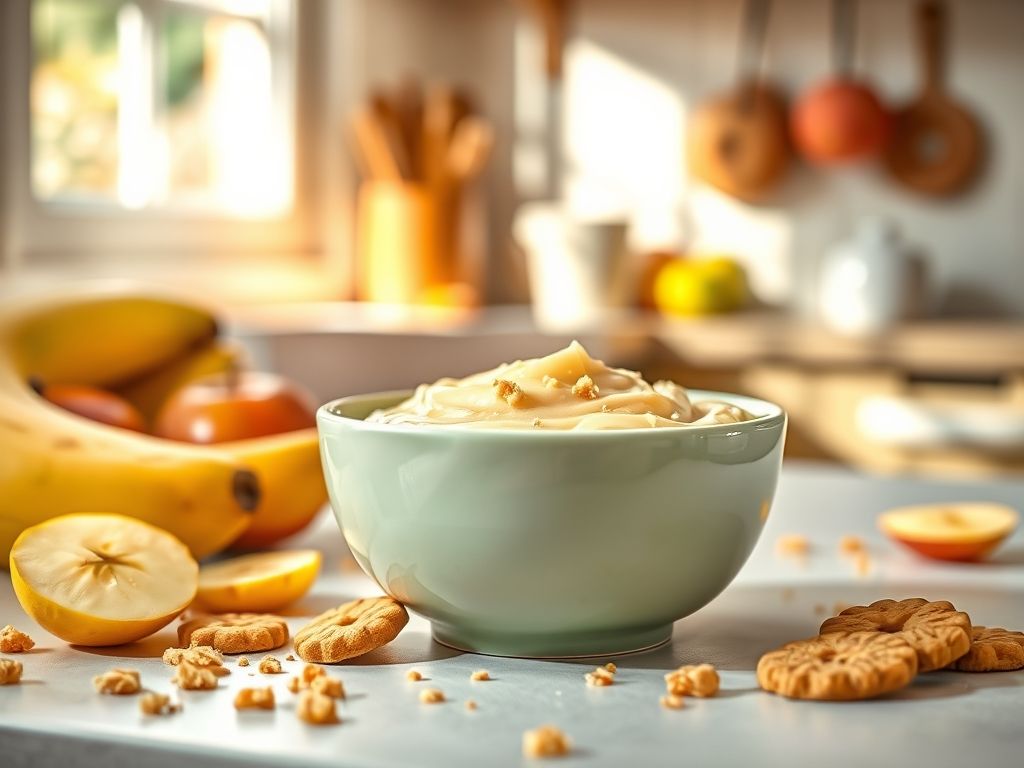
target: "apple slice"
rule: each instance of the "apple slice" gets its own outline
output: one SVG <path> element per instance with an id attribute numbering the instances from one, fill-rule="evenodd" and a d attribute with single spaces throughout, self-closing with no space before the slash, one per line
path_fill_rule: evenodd
<path id="1" fill-rule="evenodd" d="M 116 645 L 136 641 L 162 628 L 189 605 L 197 590 L 198 566 L 186 546 L 171 534 L 136 519 L 114 514 L 70 514 L 51 519 L 23 531 L 13 545 L 10 556 L 11 579 L 22 608 L 46 630 L 69 643 L 91 646 Z"/>
<path id="2" fill-rule="evenodd" d="M 1000 504 L 981 502 L 958 502 L 947 504 L 930 504 L 905 507 L 891 510 L 879 516 L 878 523 L 881 530 L 891 538 L 925 556 L 941 560 L 968 561 L 983 559 L 1016 528 L 1019 515 L 1011 508 Z"/>
<path id="3" fill-rule="evenodd" d="M 318 574 L 321 562 L 321 553 L 315 550 L 292 550 L 260 553 L 242 556 L 204 566 L 200 571 L 196 602 L 206 610 L 217 613 L 232 612 L 267 612 L 282 608 L 298 600 L 310 589 Z"/>

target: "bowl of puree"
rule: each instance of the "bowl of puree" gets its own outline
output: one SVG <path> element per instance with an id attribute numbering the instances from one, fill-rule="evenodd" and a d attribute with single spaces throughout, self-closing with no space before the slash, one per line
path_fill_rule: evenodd
<path id="1" fill-rule="evenodd" d="M 703 607 L 730 583 L 751 553 L 769 513 L 779 474 L 787 419 L 781 407 L 752 397 L 687 389 L 673 382 L 648 383 L 637 373 L 604 365 L 576 342 L 546 357 L 510 363 L 461 379 L 442 379 L 410 391 L 344 397 L 320 407 L 317 416 L 323 465 L 333 512 L 356 561 L 387 593 L 430 621 L 435 640 L 461 650 L 508 656 L 565 657 L 624 653 L 656 646 L 670 639 L 673 622 Z"/>

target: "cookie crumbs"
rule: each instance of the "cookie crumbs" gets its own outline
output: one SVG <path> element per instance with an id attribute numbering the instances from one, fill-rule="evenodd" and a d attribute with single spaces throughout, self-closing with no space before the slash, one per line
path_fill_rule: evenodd
<path id="1" fill-rule="evenodd" d="M 534 418 L 532 422 L 532 426 L 535 427 L 539 427 L 543 424 L 542 423 L 540 418 Z"/>
<path id="2" fill-rule="evenodd" d="M 556 378 L 545 374 L 542 378 L 542 384 L 545 388 L 552 389 L 557 388 L 561 386 L 561 382 Z"/>
<path id="3" fill-rule="evenodd" d="M 495 379 L 493 383 L 497 397 L 504 400 L 510 407 L 520 407 L 523 403 L 525 395 L 520 386 L 516 383 L 506 379 Z"/>
<path id="4" fill-rule="evenodd" d="M 600 390 L 589 375 L 585 374 L 576 381 L 571 390 L 573 395 L 585 400 L 593 400 L 598 398 Z"/>
<path id="5" fill-rule="evenodd" d="M 208 668 L 215 676 L 224 676 L 230 674 L 230 670 L 223 666 L 223 656 L 219 651 L 209 646 L 197 646 L 186 648 L 169 648 L 164 651 L 162 658 L 165 663 L 173 666 L 177 666 L 184 661 L 197 667 Z"/>
<path id="6" fill-rule="evenodd" d="M 609 662 L 604 665 L 604 667 L 607 671 L 613 674 L 617 673 L 617 665 L 613 662 Z"/>
<path id="7" fill-rule="evenodd" d="M 684 708 L 685 704 L 684 698 L 682 696 L 671 694 L 665 694 L 660 697 L 660 703 L 663 708 L 672 709 L 680 709 Z"/>
<path id="8" fill-rule="evenodd" d="M 321 667 L 314 664 L 306 664 L 303 669 L 301 675 L 301 680 L 303 684 L 303 687 L 306 687 L 316 678 L 326 674 L 325 670 Z"/>
<path id="9" fill-rule="evenodd" d="M 240 667 L 247 667 L 251 664 L 247 656 L 241 656 L 237 661 L 237 665 Z"/>
<path id="10" fill-rule="evenodd" d="M 799 534 L 785 534 L 780 536 L 776 541 L 776 552 L 781 555 L 785 556 L 802 557 L 807 555 L 810 550 L 810 543 L 806 536 Z"/>
<path id="11" fill-rule="evenodd" d="M 564 732 L 552 725 L 544 725 L 535 729 L 524 732 L 522 744 L 523 756 L 530 758 L 535 758 L 564 756 L 569 754 L 571 747 L 570 742 Z"/>
<path id="12" fill-rule="evenodd" d="M 12 659 L 0 658 L 0 685 L 9 685 L 18 684 L 21 679 L 23 671 L 23 667 L 21 663 Z"/>
<path id="13" fill-rule="evenodd" d="M 417 682 L 423 680 L 422 674 L 417 670 L 413 669 L 408 671 L 406 675 L 407 681 L 413 682 Z"/>
<path id="14" fill-rule="evenodd" d="M 272 710 L 275 706 L 275 700 L 272 688 L 268 686 L 263 688 L 243 688 L 239 690 L 234 699 L 234 706 L 236 710 L 251 709 L 257 709 Z"/>
<path id="15" fill-rule="evenodd" d="M 473 681 L 488 681 L 491 679 L 488 670 L 476 670 L 471 674 L 470 679 Z"/>
<path id="16" fill-rule="evenodd" d="M 465 709 L 469 711 L 475 711 L 478 707 L 477 703 L 473 699 L 468 699 L 465 703 Z"/>
<path id="17" fill-rule="evenodd" d="M 613 685 L 614 681 L 614 673 L 603 667 L 597 667 L 591 672 L 585 674 L 585 681 L 588 686 L 597 687 L 604 687 Z"/>
<path id="18" fill-rule="evenodd" d="M 27 634 L 8 624 L 0 630 L 0 652 L 7 653 L 21 653 L 32 649 L 35 645 L 34 640 Z"/>
<path id="19" fill-rule="evenodd" d="M 864 540 L 859 536 L 847 534 L 841 537 L 839 541 L 838 548 L 841 555 L 854 555 L 865 551 L 866 548 Z"/>
<path id="20" fill-rule="evenodd" d="M 341 680 L 327 675 L 322 675 L 312 680 L 309 685 L 310 690 L 329 697 L 333 699 L 339 699 L 344 700 L 346 697 L 344 686 Z"/>
<path id="21" fill-rule="evenodd" d="M 713 696 L 718 692 L 720 683 L 719 676 L 713 665 L 704 663 L 697 665 L 685 665 L 665 675 L 666 689 L 669 694 L 680 696 L 690 695 L 700 697 L 708 697 Z"/>
<path id="22" fill-rule="evenodd" d="M 173 714 L 181 711 L 181 705 L 178 703 L 172 703 L 170 696 L 165 694 L 150 691 L 143 694 L 139 701 L 140 712 L 145 715 L 152 716 L 157 716 Z"/>
<path id="23" fill-rule="evenodd" d="M 271 655 L 266 655 L 260 661 L 258 667 L 259 672 L 266 674 L 279 674 L 283 672 L 282 666 L 280 661 Z"/>
<path id="24" fill-rule="evenodd" d="M 210 668 L 197 666 L 187 661 L 182 660 L 176 668 L 176 673 L 172 680 L 179 688 L 186 690 L 211 690 L 218 687 L 217 675 Z"/>
<path id="25" fill-rule="evenodd" d="M 114 668 L 93 678 L 93 684 L 96 691 L 102 694 L 117 695 L 131 695 L 139 692 L 141 687 L 139 672 L 135 670 L 120 668 Z"/>
<path id="26" fill-rule="evenodd" d="M 420 703 L 429 704 L 441 703 L 445 701 L 445 697 L 443 693 L 440 689 L 432 688 L 426 688 L 420 692 L 419 697 Z"/>
<path id="27" fill-rule="evenodd" d="M 286 661 L 292 662 L 297 660 L 293 654 L 288 654 L 285 658 Z"/>
<path id="28" fill-rule="evenodd" d="M 289 680 L 286 686 L 288 690 L 292 693 L 298 693 L 302 688 L 302 683 L 298 677 L 293 676 Z"/>
<path id="29" fill-rule="evenodd" d="M 299 695 L 296 705 L 296 714 L 299 719 L 309 724 L 318 725 L 334 724 L 340 722 L 337 715 L 335 699 L 311 690 L 304 690 Z"/>

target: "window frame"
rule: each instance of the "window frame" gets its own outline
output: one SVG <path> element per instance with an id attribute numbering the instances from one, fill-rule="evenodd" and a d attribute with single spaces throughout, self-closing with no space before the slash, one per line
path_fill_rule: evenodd
<path id="1" fill-rule="evenodd" d="M 321 102 L 311 90 L 321 83 L 313 73 L 324 48 L 316 36 L 327 8 L 319 2 L 293 0 L 286 30 L 270 29 L 271 34 L 287 34 L 291 54 L 285 58 L 283 77 L 287 77 L 292 109 L 287 121 L 291 138 L 293 165 L 293 199 L 290 211 L 268 218 L 240 218 L 217 210 L 202 211 L 192 207 L 147 208 L 133 211 L 109 209 L 105 206 L 38 200 L 32 192 L 30 110 L 29 93 L 32 65 L 31 0 L 5 0 L 0 11 L 2 51 L 0 61 L 7 71 L 0 98 L 6 118 L 0 126 L 0 168 L 4 177 L 0 187 L 0 241 L 7 266 L 24 270 L 40 264 L 50 269 L 63 263 L 75 265 L 99 261 L 144 262 L 149 269 L 161 262 L 174 264 L 176 268 L 245 256 L 275 257 L 297 254 L 322 254 L 317 212 L 322 207 L 310 175 L 310 153 L 299 137 L 317 133 L 322 117 L 316 106 Z M 179 4 L 201 8 L 204 3 L 175 0 L 131 0 L 141 5 Z"/>

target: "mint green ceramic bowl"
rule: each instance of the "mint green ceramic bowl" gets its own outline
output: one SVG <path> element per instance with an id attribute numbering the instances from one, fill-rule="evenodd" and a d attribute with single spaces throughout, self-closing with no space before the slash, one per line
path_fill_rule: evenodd
<path id="1" fill-rule="evenodd" d="M 449 646 L 487 654 L 536 657 L 604 655 L 652 647 L 669 639 L 673 621 L 700 609 L 729 584 L 751 553 L 770 508 L 781 464 L 786 418 L 781 408 L 765 401 L 723 393 L 690 391 L 694 399 L 728 400 L 758 417 L 742 424 L 575 433 L 388 425 L 362 421 L 373 410 L 394 405 L 409 393 L 387 393 L 343 398 L 321 407 L 317 415 L 323 464 L 333 510 L 354 557 L 384 591 L 431 621 L 435 639 Z"/>

